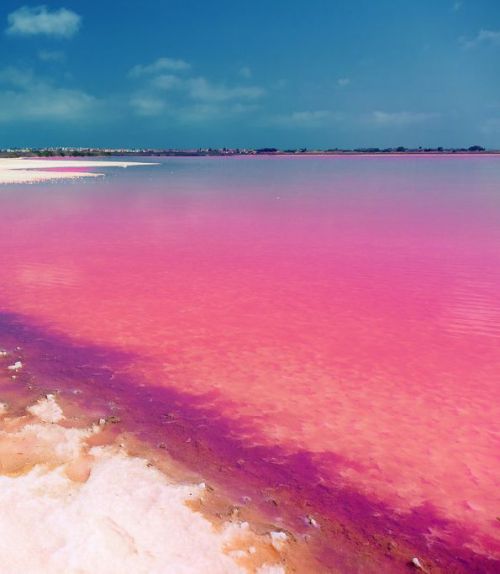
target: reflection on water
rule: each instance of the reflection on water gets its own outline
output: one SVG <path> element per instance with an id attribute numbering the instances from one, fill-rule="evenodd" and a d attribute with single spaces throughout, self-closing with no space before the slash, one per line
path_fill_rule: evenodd
<path id="1" fill-rule="evenodd" d="M 128 351 L 136 357 L 131 367 L 145 384 L 160 385 L 199 397 L 229 420 L 244 422 L 246 444 L 280 445 L 285 453 L 308 452 L 317 462 L 317 470 L 324 484 L 346 485 L 392 509 L 399 517 L 430 505 L 438 516 L 469 529 L 467 548 L 490 557 L 498 551 L 498 386 L 500 371 L 500 160 L 494 157 L 374 158 L 278 158 L 164 159 L 158 167 L 118 170 L 99 180 L 7 187 L 0 189 L 1 228 L 0 310 L 19 313 L 46 327 L 80 341 Z M 450 542 L 446 524 L 428 525 L 427 539 Z"/>

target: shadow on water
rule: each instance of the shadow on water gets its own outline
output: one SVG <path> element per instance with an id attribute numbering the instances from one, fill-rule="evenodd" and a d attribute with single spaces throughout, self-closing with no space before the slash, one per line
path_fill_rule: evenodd
<path id="1" fill-rule="evenodd" d="M 305 451 L 289 453 L 281 445 L 261 446 L 251 418 L 228 419 L 220 415 L 215 405 L 224 403 L 224 398 L 216 391 L 195 395 L 185 393 L 173 386 L 152 386 L 131 370 L 133 355 L 119 350 L 76 342 L 66 336 L 37 325 L 21 315 L 0 312 L 0 348 L 16 349 L 26 366 L 14 385 L 32 398 L 46 392 L 58 392 L 91 416 L 119 415 L 122 429 L 161 451 L 166 446 L 171 456 L 207 481 L 222 488 L 234 501 L 251 500 L 270 523 L 286 525 L 299 539 L 306 540 L 319 562 L 310 569 L 315 572 L 405 572 L 413 556 L 418 556 L 429 572 L 464 573 L 491 573 L 500 571 L 500 563 L 475 553 L 465 545 L 470 542 L 472 533 L 458 525 L 442 518 L 431 505 L 423 505 L 409 513 L 398 514 L 388 506 L 348 487 L 341 481 L 340 469 L 353 464 L 332 452 L 313 453 Z M 447 541 L 429 537 L 433 528 L 447 533 Z M 491 548 L 499 550 L 497 542 L 490 540 Z M 321 468 L 328 468 L 328 479 L 323 475 Z"/>

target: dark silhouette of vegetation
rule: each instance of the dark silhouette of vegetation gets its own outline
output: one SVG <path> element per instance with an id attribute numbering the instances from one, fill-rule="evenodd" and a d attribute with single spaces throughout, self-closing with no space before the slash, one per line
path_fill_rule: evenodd
<path id="1" fill-rule="evenodd" d="M 278 150 L 277 148 L 267 147 L 265 148 L 260 148 L 255 150 L 257 154 L 263 154 L 274 153 L 278 152 Z"/>

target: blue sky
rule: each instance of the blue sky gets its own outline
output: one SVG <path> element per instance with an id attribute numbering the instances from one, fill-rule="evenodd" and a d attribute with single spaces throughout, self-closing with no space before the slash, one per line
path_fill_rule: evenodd
<path id="1" fill-rule="evenodd" d="M 500 148 L 500 0 L 274 0 L 215 0 L 211 2 L 188 0 L 69 0 L 38 2 L 3 0 L 0 7 L 0 147 L 55 145 L 133 147 L 258 147 L 262 146 L 322 148 L 368 146 L 461 146 L 477 144 Z"/>

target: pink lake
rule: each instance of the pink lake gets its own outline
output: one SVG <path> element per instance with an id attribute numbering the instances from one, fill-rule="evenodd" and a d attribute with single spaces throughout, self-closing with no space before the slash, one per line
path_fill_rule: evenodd
<path id="1" fill-rule="evenodd" d="M 107 171 L 106 178 L 0 187 L 0 335 L 39 341 L 32 355 L 53 353 L 57 367 L 45 373 L 63 383 L 70 367 L 94 383 L 88 401 L 102 401 L 128 411 L 139 433 L 155 442 L 172 431 L 161 416 L 175 410 L 191 430 L 204 438 L 221 464 L 239 463 L 227 481 L 235 493 L 252 484 L 262 492 L 272 487 L 278 497 L 308 501 L 316 522 L 335 516 L 359 527 L 360 537 L 382 532 L 403 540 L 448 572 L 496 572 L 500 571 L 500 156 L 338 157 L 162 158 L 159 165 Z M 356 571 L 351 560 L 344 571 Z"/>

